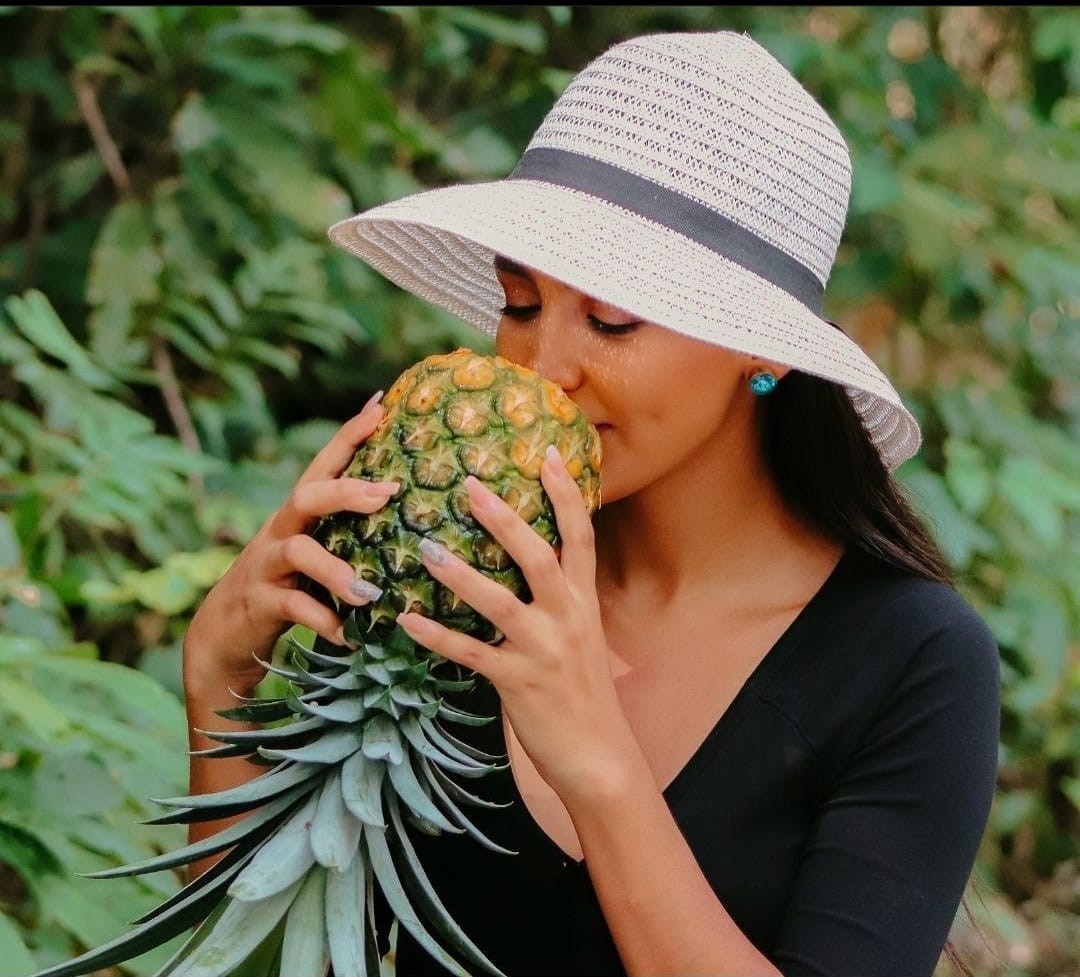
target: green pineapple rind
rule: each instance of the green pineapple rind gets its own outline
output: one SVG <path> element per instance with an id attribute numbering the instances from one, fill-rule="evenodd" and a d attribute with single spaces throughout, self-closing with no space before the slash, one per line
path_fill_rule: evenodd
<path id="1" fill-rule="evenodd" d="M 556 445 L 574 472 L 590 507 L 599 506 L 599 436 L 584 413 L 548 380 L 498 357 L 483 357 L 464 349 L 428 358 L 407 370 L 386 395 L 384 420 L 346 467 L 345 477 L 400 482 L 400 488 L 382 509 L 371 515 L 339 513 L 321 520 L 312 533 L 325 547 L 353 566 L 357 576 L 382 589 L 382 598 L 359 611 L 360 637 L 379 640 L 392 631 L 397 614 L 411 609 L 484 642 L 495 643 L 503 637 L 494 626 L 431 577 L 422 563 L 419 546 L 425 536 L 433 539 L 526 602 L 532 598 L 523 574 L 503 548 L 470 514 L 464 480 L 471 473 L 508 502 L 545 541 L 558 548 L 559 540 L 554 510 L 539 481 L 539 466 L 548 445 Z"/>

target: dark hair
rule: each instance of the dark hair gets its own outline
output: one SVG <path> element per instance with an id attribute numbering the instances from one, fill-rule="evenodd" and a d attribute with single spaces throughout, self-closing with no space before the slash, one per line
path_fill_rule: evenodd
<path id="1" fill-rule="evenodd" d="M 794 511 L 836 539 L 876 559 L 932 580 L 953 585 L 952 569 L 929 530 L 882 461 L 845 390 L 835 383 L 792 369 L 765 401 L 762 433 L 765 456 L 785 501 Z M 942 951 L 955 970 L 967 977 L 974 975 L 956 946 L 949 940 Z M 982 935 L 965 894 L 961 904 L 973 926 Z"/>
<path id="2" fill-rule="evenodd" d="M 795 512 L 836 539 L 872 557 L 929 579 L 952 584 L 952 571 L 934 538 L 882 461 L 849 397 L 840 385 L 793 369 L 782 380 L 765 402 L 762 437 L 765 456 L 785 500 Z"/>

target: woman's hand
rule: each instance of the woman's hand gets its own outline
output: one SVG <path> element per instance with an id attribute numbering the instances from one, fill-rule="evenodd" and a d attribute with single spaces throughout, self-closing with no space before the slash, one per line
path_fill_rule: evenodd
<path id="1" fill-rule="evenodd" d="M 351 566 L 327 550 L 307 532 L 318 517 L 340 511 L 372 513 L 383 507 L 397 488 L 397 483 L 379 483 L 339 477 L 360 444 L 372 434 L 381 418 L 380 391 L 353 418 L 346 422 L 311 462 L 282 506 L 269 517 L 216 585 L 209 592 L 191 622 L 185 640 L 185 672 L 196 674 L 205 670 L 216 682 L 223 676 L 232 686 L 251 689 L 265 674 L 253 655 L 266 661 L 283 629 L 294 624 L 304 625 L 335 644 L 345 646 L 341 619 L 333 610 L 298 588 L 299 574 L 310 578 L 350 605 L 363 605 L 379 597 L 378 587 L 357 579 Z"/>
<path id="2" fill-rule="evenodd" d="M 552 447 L 541 471 L 541 480 L 553 504 L 562 543 L 561 563 L 553 548 L 496 495 L 471 476 L 467 481 L 471 512 L 520 566 L 533 597 L 531 603 L 522 603 L 510 591 L 427 539 L 421 546 L 427 568 L 440 581 L 505 634 L 505 641 L 493 647 L 415 613 L 400 614 L 397 620 L 412 638 L 427 648 L 487 677 L 495 686 L 515 734 L 542 777 L 565 799 L 584 796 L 641 754 L 618 701 L 595 586 L 595 554 L 592 524 L 578 487 Z"/>

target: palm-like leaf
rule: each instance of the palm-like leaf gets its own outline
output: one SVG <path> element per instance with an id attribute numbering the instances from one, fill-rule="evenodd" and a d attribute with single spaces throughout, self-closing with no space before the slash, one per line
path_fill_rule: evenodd
<path id="1" fill-rule="evenodd" d="M 205 757 L 244 756 L 270 763 L 266 772 L 241 785 L 214 793 L 158 800 L 174 810 L 148 823 L 188 823 L 247 813 L 246 817 L 206 839 L 149 859 L 90 875 L 102 879 L 173 869 L 226 850 L 226 854 L 211 868 L 138 921 L 128 933 L 73 960 L 39 972 L 33 977 L 73 977 L 125 962 L 195 927 L 193 934 L 154 977 L 233 977 L 242 965 L 245 976 L 321 977 L 332 964 L 336 977 L 379 977 L 379 953 L 373 904 L 377 885 L 399 924 L 451 973 L 467 976 L 466 964 L 499 977 L 499 972 L 455 922 L 438 897 L 409 838 L 409 831 L 466 833 L 492 850 L 510 853 L 480 832 L 462 811 L 462 804 L 492 805 L 461 787 L 455 777 L 476 778 L 496 768 L 501 760 L 471 747 L 446 730 L 444 723 L 475 724 L 489 721 L 447 705 L 445 693 L 469 688 L 474 680 L 439 676 L 440 660 L 422 651 L 398 628 L 381 644 L 360 642 L 354 620 L 345 622 L 355 649 L 347 657 L 324 653 L 321 638 L 310 648 L 292 640 L 290 667 L 266 666 L 289 681 L 288 691 L 278 700 L 251 700 L 221 715 L 261 723 L 289 719 L 284 725 L 237 732 L 206 732 L 223 746 L 197 753 Z"/>

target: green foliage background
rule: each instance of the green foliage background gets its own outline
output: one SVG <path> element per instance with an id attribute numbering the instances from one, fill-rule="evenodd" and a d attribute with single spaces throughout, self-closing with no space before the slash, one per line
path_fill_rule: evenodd
<path id="1" fill-rule="evenodd" d="M 178 648 L 192 611 L 334 428 L 417 357 L 477 340 L 463 325 L 404 294 L 328 243 L 324 231 L 337 218 L 425 186 L 503 176 L 570 75 L 611 42 L 644 31 L 724 28 L 750 31 L 796 73 L 838 121 L 853 151 L 854 186 L 849 225 L 828 292 L 827 309 L 888 372 L 924 426 L 925 449 L 899 471 L 956 565 L 962 591 L 990 622 L 1003 653 L 1004 703 L 999 790 L 979 862 L 973 911 L 986 939 L 961 915 L 952 934 L 980 974 L 1066 974 L 1080 969 L 1080 663 L 1078 659 L 1080 470 L 1080 334 L 1080 11 L 1066 7 L 0 7 L 0 914 L 0 957 L 12 977 L 109 939 L 178 884 L 177 878 L 95 881 L 76 876 L 179 843 L 175 829 L 138 824 L 158 812 L 146 798 L 182 793 L 187 780 Z M 133 962 L 131 973 L 149 973 L 164 951 Z"/>

